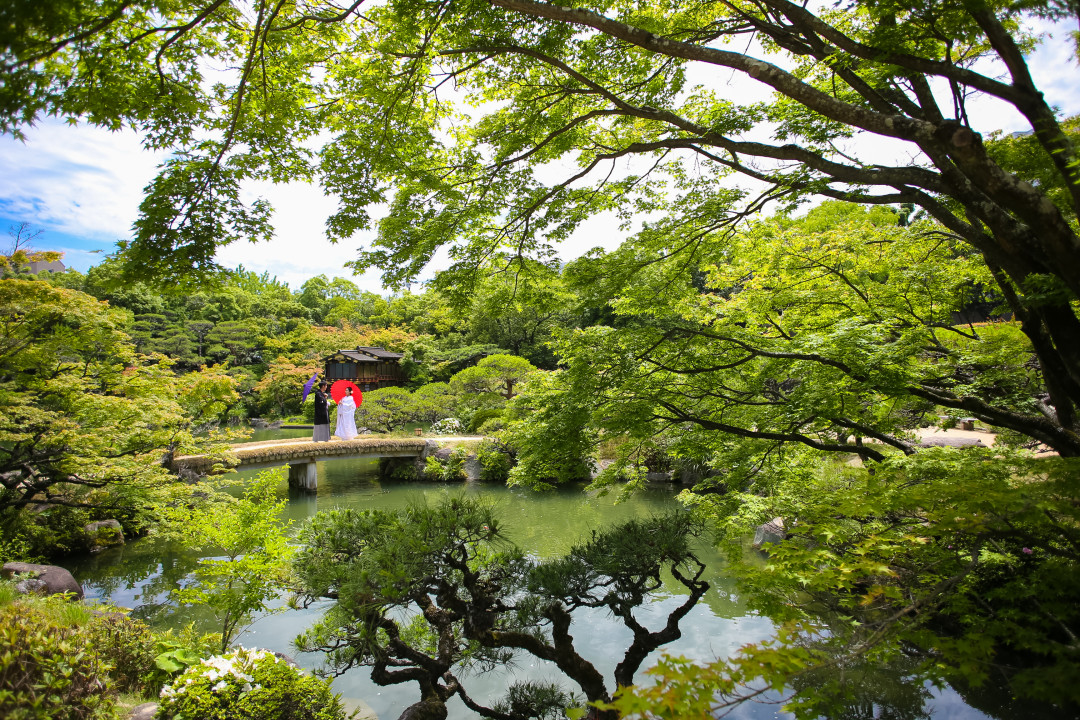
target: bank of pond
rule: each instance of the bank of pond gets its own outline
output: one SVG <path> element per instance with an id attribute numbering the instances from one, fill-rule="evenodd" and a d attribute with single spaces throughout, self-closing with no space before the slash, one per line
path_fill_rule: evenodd
<path id="1" fill-rule="evenodd" d="M 335 508 L 397 510 L 416 502 L 434 505 L 453 493 L 492 502 L 507 537 L 529 554 L 540 559 L 559 557 L 592 533 L 634 518 L 650 518 L 679 508 L 673 488 L 658 485 L 619 502 L 614 495 L 587 494 L 579 486 L 541 494 L 489 484 L 381 483 L 374 460 L 340 460 L 319 463 L 318 493 L 291 495 L 284 514 L 296 527 L 319 512 Z M 81 582 L 88 602 L 108 602 L 125 608 L 155 629 L 180 628 L 192 624 L 208 633 L 219 629 L 204 608 L 172 604 L 168 592 L 187 582 L 200 556 L 147 538 L 94 555 L 61 562 Z M 706 541 L 695 552 L 707 567 L 702 577 L 711 587 L 680 623 L 681 637 L 648 656 L 634 681 L 650 682 L 643 671 L 653 665 L 661 652 L 705 662 L 734 653 L 742 645 L 771 637 L 776 629 L 770 619 L 749 611 L 725 572 L 721 555 Z M 841 715 L 846 718 L 946 718 L 953 720 L 1012 717 L 1009 700 L 966 694 L 977 708 L 952 688 L 939 689 L 906 681 L 902 668 L 877 668 L 867 673 L 866 684 Z M 258 619 L 237 639 L 239 645 L 284 653 L 308 671 L 321 667 L 325 658 L 319 653 L 299 653 L 293 644 L 296 636 L 313 625 L 329 605 L 325 600 L 303 608 L 289 608 Z M 578 652 L 608 678 L 634 638 L 622 622 L 603 609 L 584 608 L 575 612 L 570 632 Z M 419 698 L 416 682 L 381 687 L 372 681 L 369 668 L 355 667 L 335 679 L 332 687 L 353 705 L 364 708 L 383 720 L 392 720 Z M 468 677 L 468 693 L 481 704 L 502 695 L 511 681 L 566 681 L 554 665 L 520 653 L 509 664 Z M 687 588 L 669 577 L 635 614 L 652 629 L 662 626 L 669 614 L 685 600 Z M 725 717 L 751 719 L 792 717 L 779 706 L 780 695 L 768 695 L 737 707 Z M 453 720 L 478 717 L 455 697 L 447 705 Z M 256 473 L 237 473 L 237 489 Z M 283 595 L 275 604 L 283 608 L 289 599 Z M 283 480 L 278 494 L 290 494 Z"/>

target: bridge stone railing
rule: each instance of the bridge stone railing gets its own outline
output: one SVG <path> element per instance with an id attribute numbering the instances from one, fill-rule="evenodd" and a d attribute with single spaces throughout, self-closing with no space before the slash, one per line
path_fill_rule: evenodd
<path id="1" fill-rule="evenodd" d="M 317 490 L 316 463 L 321 460 L 388 457 L 408 457 L 423 458 L 438 449 L 438 443 L 433 440 L 406 438 L 379 438 L 361 437 L 346 441 L 334 440 L 328 442 L 296 441 L 265 442 L 234 445 L 225 456 L 226 464 L 237 469 L 254 469 L 289 465 L 289 485 L 310 491 Z M 204 455 L 177 456 L 173 462 L 174 470 L 203 474 L 209 473 L 221 458 Z"/>

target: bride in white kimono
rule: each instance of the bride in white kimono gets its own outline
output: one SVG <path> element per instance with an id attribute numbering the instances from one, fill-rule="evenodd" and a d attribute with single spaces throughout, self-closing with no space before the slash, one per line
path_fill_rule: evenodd
<path id="1" fill-rule="evenodd" d="M 353 397 L 353 389 L 350 387 L 346 387 L 346 395 L 337 406 L 336 426 L 334 435 L 343 440 L 348 440 L 358 435 L 354 417 L 357 406 Z"/>

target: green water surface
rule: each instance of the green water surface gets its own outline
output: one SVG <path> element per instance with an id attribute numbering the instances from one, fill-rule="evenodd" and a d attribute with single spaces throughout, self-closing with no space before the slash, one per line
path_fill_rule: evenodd
<path id="1" fill-rule="evenodd" d="M 468 484 L 451 486 L 426 483 L 388 484 L 378 481 L 374 460 L 338 460 L 318 463 L 318 493 L 292 496 L 285 512 L 294 528 L 319 511 L 337 507 L 392 509 L 417 501 L 434 501 L 448 493 L 465 493 L 482 496 L 496 505 L 509 538 L 540 558 L 560 555 L 592 531 L 626 519 L 662 513 L 677 507 L 674 488 L 658 486 L 617 504 L 614 495 L 598 496 L 574 487 L 542 494 L 499 486 Z M 133 614 L 162 629 L 196 622 L 207 631 L 216 629 L 206 612 L 176 607 L 168 601 L 168 590 L 184 583 L 199 556 L 145 539 L 90 557 L 65 563 L 82 583 L 89 599 L 106 600 L 133 609 Z M 729 655 L 744 644 L 768 638 L 775 628 L 770 620 L 750 612 L 725 574 L 720 554 L 708 546 L 701 548 L 701 559 L 708 564 L 709 592 L 681 623 L 682 638 L 666 647 L 666 651 L 704 662 Z M 970 707 L 955 691 L 905 685 L 902 670 L 875 674 L 868 698 L 861 698 L 843 713 L 843 718 L 944 718 L 967 719 L 992 717 Z M 596 610 L 577 613 L 571 631 L 580 653 L 609 677 L 632 638 L 628 630 L 605 612 Z M 298 654 L 292 647 L 293 638 L 316 619 L 325 606 L 286 611 L 257 620 L 239 639 L 240 645 L 283 651 L 309 670 L 320 666 L 321 656 Z M 383 688 L 373 684 L 366 669 L 356 668 L 335 680 L 335 689 L 346 697 L 362 699 L 384 720 L 396 718 L 405 707 L 420 698 L 414 683 Z M 500 696 L 510 678 L 558 679 L 560 674 L 550 665 L 524 654 L 511 667 L 464 679 L 471 697 L 482 702 Z M 670 612 L 680 605 L 685 594 L 682 586 L 671 581 L 638 614 L 653 629 L 661 627 Z M 774 703 L 746 703 L 727 718 L 790 718 Z M 449 710 L 452 720 L 476 717 L 455 698 Z M 235 475 L 239 484 L 255 474 L 248 472 Z M 278 492 L 284 497 L 290 494 L 283 479 Z M 652 666 L 656 658 L 649 658 L 642 667 Z"/>

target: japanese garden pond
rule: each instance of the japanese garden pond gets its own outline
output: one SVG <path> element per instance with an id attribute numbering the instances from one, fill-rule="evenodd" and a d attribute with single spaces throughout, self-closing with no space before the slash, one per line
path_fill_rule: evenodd
<path id="1" fill-rule="evenodd" d="M 291 496 L 285 514 L 296 526 L 319 511 L 337 507 L 368 509 L 395 509 L 417 500 L 435 501 L 446 493 L 469 493 L 493 501 L 511 540 L 540 558 L 560 555 L 592 531 L 629 519 L 662 513 L 678 506 L 673 489 L 657 486 L 617 504 L 614 495 L 596 496 L 573 487 L 542 494 L 499 486 L 472 484 L 453 486 L 431 483 L 386 484 L 378 481 L 375 460 L 339 460 L 319 463 L 318 493 Z M 108 601 L 133 610 L 133 615 L 159 628 L 178 627 L 193 622 L 208 632 L 215 629 L 209 615 L 190 608 L 178 608 L 168 601 L 168 590 L 183 583 L 198 559 L 197 554 L 141 539 L 92 557 L 74 558 L 63 564 L 82 582 L 88 601 Z M 701 661 L 727 656 L 743 644 L 768 638 L 775 628 L 769 619 L 749 611 L 727 576 L 719 553 L 707 547 L 700 551 L 711 589 L 681 623 L 682 637 L 662 650 Z M 975 702 L 993 715 L 975 709 L 951 688 L 907 687 L 900 670 L 889 678 L 876 671 L 871 681 L 887 708 L 871 700 L 855 702 L 866 714 L 847 714 L 843 717 L 945 718 L 959 720 L 1012 716 L 1006 707 L 982 697 Z M 311 669 L 321 666 L 321 655 L 297 653 L 291 641 L 317 618 L 325 604 L 302 609 L 290 609 L 258 619 L 239 639 L 240 645 L 278 650 L 296 659 L 301 666 Z M 625 627 L 603 611 L 577 612 L 571 631 L 580 652 L 608 677 L 632 637 Z M 334 681 L 334 688 L 345 697 L 363 700 L 383 720 L 392 720 L 420 696 L 414 683 L 385 687 L 374 685 L 365 668 L 354 668 Z M 470 695 L 479 700 L 500 696 L 509 678 L 554 679 L 560 676 L 553 666 L 525 655 L 514 666 L 466 678 Z M 653 627 L 660 626 L 687 590 L 671 581 L 638 614 Z M 774 703 L 748 702 L 726 717 L 759 719 L 791 717 Z M 476 718 L 456 697 L 450 703 L 450 719 Z M 282 431 L 274 436 L 304 436 L 308 431 Z M 239 484 L 256 473 L 250 471 L 236 474 Z M 289 492 L 283 479 L 279 492 L 284 497 Z M 655 660 L 655 655 L 642 665 L 647 669 Z"/>

